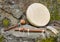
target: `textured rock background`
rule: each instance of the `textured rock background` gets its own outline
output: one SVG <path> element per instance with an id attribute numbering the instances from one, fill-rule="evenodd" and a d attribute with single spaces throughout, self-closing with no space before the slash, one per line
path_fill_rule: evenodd
<path id="1" fill-rule="evenodd" d="M 0 3 L 3 3 L 5 4 L 8 2 L 12 5 L 16 4 L 17 6 L 19 6 L 20 10 L 23 12 L 23 14 L 26 14 L 26 11 L 29 5 L 36 2 L 44 4 L 45 6 L 47 6 L 48 9 L 48 8 L 51 14 L 51 19 L 53 22 L 54 20 L 60 20 L 60 0 L 0 0 Z M 11 35 L 8 35 L 9 34 L 9 31 L 7 35 L 6 34 L 2 34 L 5 35 L 5 37 L 7 37 L 4 42 L 35 42 L 33 39 L 30 39 L 30 38 L 28 39 L 28 38 L 22 38 L 21 39 Z M 2 17 L 0 17 L 0 20 L 3 19 L 5 16 L 7 17 L 7 16 L 10 16 L 10 14 L 7 15 L 7 13 L 5 13 L 4 11 L 0 10 L 0 15 L 2 15 Z M 12 21 L 14 20 L 15 21 L 17 22 L 19 20 L 15 18 L 11 15 L 11 18 L 10 18 Z M 59 29 L 60 27 L 57 28 L 55 28 L 58 29 L 60 31 L 60 29 Z M 51 24 L 54 25 L 54 23 Z M 0 25 L 1 25 L 1 22 Z M 59 24 L 58 24 L 57 27 Z M 2 14 L 4 14 L 2 15 Z M 11 38 L 13 38 L 11 39 Z M 1 4 L 0 4 L 1 5 Z M 9 5 L 10 6 L 10 5 Z M 0 6 L 1 7 L 1 6 Z M 3 16 L 4 15 L 4 16 Z M 12 19 L 11 19 L 12 18 Z M 26 26 L 27 27 L 27 26 Z M 1 29 L 0 29 L 1 30 Z M 6 33 L 7 33 L 7 32 Z M 50 34 L 51 35 L 51 34 Z M 37 35 L 38 36 L 38 35 Z M 48 35 L 49 36 L 49 35 Z M 19 41 L 18 41 L 19 40 Z"/>

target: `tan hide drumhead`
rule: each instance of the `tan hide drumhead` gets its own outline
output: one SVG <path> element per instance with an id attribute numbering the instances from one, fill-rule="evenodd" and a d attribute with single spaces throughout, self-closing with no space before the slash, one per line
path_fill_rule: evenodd
<path id="1" fill-rule="evenodd" d="M 37 26 L 43 26 L 47 25 L 50 19 L 50 15 L 49 11 L 46 6 L 42 5 L 44 4 L 36 3 L 34 3 L 28 7 L 26 14 L 28 20 L 32 25 Z"/>

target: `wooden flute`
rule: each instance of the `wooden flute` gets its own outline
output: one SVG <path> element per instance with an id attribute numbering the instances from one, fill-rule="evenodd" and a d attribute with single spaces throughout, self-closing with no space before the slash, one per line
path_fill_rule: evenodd
<path id="1" fill-rule="evenodd" d="M 36 33 L 41 32 L 45 32 L 45 30 L 41 29 L 43 30 L 39 29 L 34 29 L 22 28 L 16 28 L 15 31 L 26 32 L 38 32 Z"/>

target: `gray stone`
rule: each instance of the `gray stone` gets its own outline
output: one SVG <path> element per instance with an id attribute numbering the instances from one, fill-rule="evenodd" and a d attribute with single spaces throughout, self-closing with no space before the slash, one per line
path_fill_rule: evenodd
<path id="1" fill-rule="evenodd" d="M 22 37 L 33 38 L 37 38 L 42 36 L 43 35 L 44 35 L 44 33 L 35 33 L 23 32 L 11 30 L 10 32 L 13 33 L 11 34 L 17 37 Z M 34 29 L 38 29 L 40 28 L 36 28 L 29 25 L 25 25 L 22 27 L 18 27 L 21 28 L 25 28 Z M 44 36 L 43 36 L 43 37 L 44 37 Z"/>
<path id="2" fill-rule="evenodd" d="M 23 13 L 20 8 L 16 5 L 11 5 L 5 4 L 7 5 L 4 5 L 3 9 L 9 13 L 11 13 L 14 17 L 18 18 L 22 17 L 20 16 L 24 14 Z"/>

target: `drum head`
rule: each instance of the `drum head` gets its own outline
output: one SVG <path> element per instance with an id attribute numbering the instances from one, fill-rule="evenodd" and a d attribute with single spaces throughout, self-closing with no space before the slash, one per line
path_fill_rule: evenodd
<path id="1" fill-rule="evenodd" d="M 47 25 L 50 19 L 50 15 L 49 11 L 46 6 L 42 5 L 44 4 L 36 3 L 34 3 L 28 7 L 26 14 L 28 20 L 32 25 L 37 26 L 43 26 Z"/>

